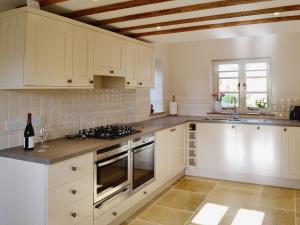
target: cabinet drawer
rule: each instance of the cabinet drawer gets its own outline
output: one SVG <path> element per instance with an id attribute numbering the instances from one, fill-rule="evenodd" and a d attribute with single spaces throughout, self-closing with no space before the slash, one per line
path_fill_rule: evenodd
<path id="1" fill-rule="evenodd" d="M 89 216 L 93 215 L 93 195 L 91 195 L 87 197 L 80 200 L 75 203 L 68 206 L 63 209 L 58 211 L 58 212 L 53 214 L 48 217 L 48 225 L 73 225 L 77 224 Z"/>
<path id="2" fill-rule="evenodd" d="M 48 193 L 48 213 L 50 214 L 63 208 L 68 205 L 77 201 L 88 195 L 93 194 L 93 174 L 91 173 L 90 175 L 86 176 L 83 177 L 66 184 L 62 185 L 50 190 Z"/>
<path id="3" fill-rule="evenodd" d="M 63 184 L 70 182 L 74 180 L 90 173 L 93 173 L 93 153 L 88 153 L 88 154 L 70 159 L 65 161 L 54 164 L 49 166 L 48 169 L 48 189 L 50 189 L 60 185 Z"/>
<path id="4" fill-rule="evenodd" d="M 130 200 L 131 199 L 127 199 L 127 200 L 110 210 L 105 213 L 105 214 L 94 220 L 94 225 L 106 225 L 113 221 L 115 219 L 120 215 L 127 211 L 131 207 Z"/>
<path id="5" fill-rule="evenodd" d="M 93 217 L 93 216 L 91 215 L 86 218 L 75 224 L 78 225 L 93 225 L 94 224 Z"/>
<path id="6" fill-rule="evenodd" d="M 132 205 L 134 205 L 142 201 L 143 200 L 153 192 L 156 188 L 156 184 L 157 184 L 155 180 L 154 182 L 150 184 L 146 187 L 134 194 L 131 199 L 132 199 Z"/>

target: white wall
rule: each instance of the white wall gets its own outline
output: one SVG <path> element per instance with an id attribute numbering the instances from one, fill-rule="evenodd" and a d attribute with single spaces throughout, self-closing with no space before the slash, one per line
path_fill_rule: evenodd
<path id="1" fill-rule="evenodd" d="M 247 58 L 272 57 L 271 73 L 272 87 L 272 101 L 273 111 L 280 117 L 287 118 L 289 106 L 293 104 L 300 104 L 300 33 L 294 33 L 296 34 L 272 35 L 256 37 L 245 37 L 228 39 L 210 40 L 196 42 L 169 44 L 168 46 L 169 68 L 171 76 L 168 82 L 172 91 L 176 95 L 179 102 L 179 114 L 202 115 L 211 110 L 212 104 L 212 60 L 221 60 Z"/>

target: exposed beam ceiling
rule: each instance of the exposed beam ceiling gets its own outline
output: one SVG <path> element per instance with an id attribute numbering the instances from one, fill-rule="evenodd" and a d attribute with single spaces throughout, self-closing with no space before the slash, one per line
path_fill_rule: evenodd
<path id="1" fill-rule="evenodd" d="M 273 13 L 280 12 L 284 12 L 300 10 L 300 5 L 293 5 L 289 6 L 286 6 L 270 8 L 255 10 L 239 12 L 222 14 L 206 16 L 194 18 L 185 19 L 163 22 L 147 24 L 128 27 L 121 28 L 113 30 L 113 31 L 118 32 L 123 32 L 135 30 L 151 28 L 156 27 L 162 27 L 167 26 L 184 24 L 188 23 L 199 22 L 209 21 L 213 20 L 226 19 L 239 17 L 248 16 L 260 15 Z"/>
<path id="2" fill-rule="evenodd" d="M 137 7 L 139 6 L 143 6 L 151 4 L 162 3 L 162 2 L 173 1 L 171 0 L 133 0 L 129 1 L 123 2 L 113 4 L 96 7 L 87 9 L 80 10 L 64 14 L 63 15 L 63 16 L 71 18 L 75 18 L 84 16 L 96 14 L 101 13 L 118 10 L 129 8 Z"/>
<path id="3" fill-rule="evenodd" d="M 130 35 L 131 37 L 138 38 L 148 36 L 177 33 L 194 31 L 203 30 L 205 30 L 219 28 L 223 28 L 236 26 L 247 25 L 259 24 L 268 23 L 283 22 L 296 20 L 300 20 L 300 15 L 296 15 L 298 16 L 292 16 L 280 17 L 272 18 L 258 19 L 250 20 L 238 21 L 222 23 L 196 26 L 178 28 L 165 30 L 156 31 L 139 33 L 134 34 Z"/>
<path id="4" fill-rule="evenodd" d="M 263 2 L 270 1 L 274 1 L 272 0 L 221 0 L 223 1 L 212 2 L 193 5 L 167 9 L 149 12 L 142 13 L 131 15 L 123 16 L 110 19 L 107 19 L 94 22 L 91 24 L 98 26 L 115 23 L 128 21 L 133 20 L 142 19 L 161 16 L 169 15 L 173 14 L 189 12 L 201 10 L 217 8 L 231 6 L 246 4 L 253 3 Z"/>
<path id="5" fill-rule="evenodd" d="M 69 0 L 39 0 L 39 3 L 41 7 L 44 7 L 50 5 L 59 3 L 64 2 Z"/>

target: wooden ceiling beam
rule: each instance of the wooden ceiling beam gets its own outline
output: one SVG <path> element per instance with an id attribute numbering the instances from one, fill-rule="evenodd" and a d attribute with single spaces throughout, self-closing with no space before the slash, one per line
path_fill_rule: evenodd
<path id="1" fill-rule="evenodd" d="M 225 19 L 234 18 L 238 17 L 251 16 L 267 14 L 278 12 L 284 12 L 300 10 L 300 5 L 289 5 L 291 6 L 286 6 L 270 8 L 261 9 L 248 11 L 239 12 L 222 14 L 216 15 L 206 16 L 194 18 L 185 19 L 169 21 L 165 22 L 154 23 L 141 25 L 114 29 L 113 31 L 118 32 L 124 32 L 142 29 L 161 27 L 167 26 L 184 24 L 188 23 L 201 22 L 214 20 Z"/>
<path id="2" fill-rule="evenodd" d="M 149 36 L 159 35 L 176 33 L 187 32 L 203 30 L 213 29 L 218 28 L 222 28 L 238 26 L 247 25 L 262 24 L 267 23 L 284 22 L 289 21 L 300 20 L 300 15 L 296 15 L 298 16 L 290 16 L 271 18 L 258 19 L 241 21 L 228 22 L 224 23 L 212 24 L 196 26 L 178 28 L 165 30 L 156 31 L 139 33 L 128 35 L 131 37 L 138 38 L 142 37 Z"/>
<path id="3" fill-rule="evenodd" d="M 102 13 L 112 11 L 141 6 L 152 4 L 167 2 L 173 0 L 131 0 L 129 1 L 123 2 L 107 5 L 97 7 L 86 9 L 76 11 L 63 14 L 63 16 L 70 18 L 76 18 L 84 16 Z"/>
<path id="4" fill-rule="evenodd" d="M 196 11 L 201 10 L 218 8 L 245 4 L 263 2 L 270 1 L 274 1 L 272 0 L 221 0 L 221 1 L 205 3 L 180 7 L 161 10 L 142 13 L 137 14 L 118 17 L 110 19 L 101 20 L 91 23 L 94 25 L 98 26 L 115 23 L 128 21 L 148 18 L 162 16 L 174 14 L 181 13 Z"/>
<path id="5" fill-rule="evenodd" d="M 65 1 L 69 1 L 67 0 L 39 0 L 39 3 L 41 7 L 43 7 L 54 4 L 60 3 Z"/>

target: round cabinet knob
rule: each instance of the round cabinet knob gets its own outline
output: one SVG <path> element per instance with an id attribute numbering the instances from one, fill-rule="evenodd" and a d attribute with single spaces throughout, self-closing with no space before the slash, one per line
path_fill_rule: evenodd
<path id="1" fill-rule="evenodd" d="M 260 127 L 258 125 L 257 130 L 260 130 Z"/>
<path id="2" fill-rule="evenodd" d="M 113 216 L 117 216 L 117 212 L 114 211 L 112 214 Z"/>
<path id="3" fill-rule="evenodd" d="M 142 192 L 146 195 L 149 193 L 146 191 Z"/>
<path id="4" fill-rule="evenodd" d="M 140 82 L 139 81 L 139 85 L 142 85 L 144 83 Z"/>
<path id="5" fill-rule="evenodd" d="M 113 74 L 114 72 L 114 70 L 110 70 L 110 73 Z"/>
<path id="6" fill-rule="evenodd" d="M 72 212 L 71 215 L 73 218 L 77 217 L 77 213 L 76 212 Z"/>
<path id="7" fill-rule="evenodd" d="M 76 171 L 77 169 L 77 167 L 75 166 L 73 166 L 71 167 L 72 171 Z"/>
<path id="8" fill-rule="evenodd" d="M 67 81 L 68 83 L 72 83 L 72 79 L 68 79 Z"/>
<path id="9" fill-rule="evenodd" d="M 287 131 L 287 128 L 284 128 L 284 131 Z"/>
<path id="10" fill-rule="evenodd" d="M 73 189 L 72 188 L 71 192 L 74 196 L 75 195 L 77 194 L 77 190 Z"/>
<path id="11" fill-rule="evenodd" d="M 90 80 L 89 83 L 92 84 L 94 83 L 93 80 Z"/>
<path id="12" fill-rule="evenodd" d="M 234 129 L 235 127 L 233 124 L 232 128 Z"/>
<path id="13" fill-rule="evenodd" d="M 129 80 L 128 82 L 126 82 L 127 85 L 131 85 L 130 84 Z"/>

